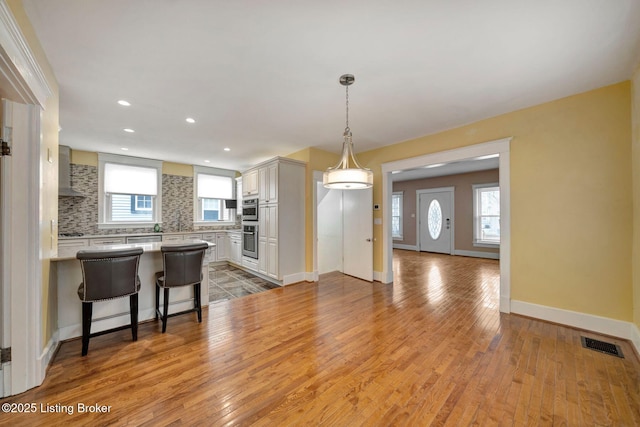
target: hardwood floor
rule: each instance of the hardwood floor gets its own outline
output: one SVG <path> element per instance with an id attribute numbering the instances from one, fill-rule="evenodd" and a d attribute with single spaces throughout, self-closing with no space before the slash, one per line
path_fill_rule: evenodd
<path id="1" fill-rule="evenodd" d="M 640 425 L 640 361 L 628 342 L 536 320 L 498 313 L 499 262 L 495 261 L 394 250 L 395 284 L 370 283 L 336 273 L 324 275 L 318 283 L 302 283 L 212 305 L 199 325 L 193 314 L 171 318 L 166 334 L 161 334 L 159 321 L 140 325 L 138 342 L 131 342 L 129 330 L 91 339 L 88 357 L 80 357 L 80 340 L 63 343 L 42 386 L 1 403 L 37 403 L 36 414 L 0 414 L 1 425 L 247 425 L 270 426 L 307 425 L 351 426 L 364 425 L 572 425 Z M 608 340 L 621 346 L 624 359 L 581 348 L 580 335 Z M 108 413 L 78 413 L 78 404 L 111 406 Z M 40 409 L 63 410 L 72 407 L 73 413 L 42 413 Z"/>

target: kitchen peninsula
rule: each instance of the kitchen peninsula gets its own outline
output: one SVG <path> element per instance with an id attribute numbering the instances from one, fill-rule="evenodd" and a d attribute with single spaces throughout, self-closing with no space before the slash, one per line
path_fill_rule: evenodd
<path id="1" fill-rule="evenodd" d="M 57 257 L 52 259 L 51 280 L 55 281 L 55 289 L 57 289 L 57 312 L 59 339 L 63 340 L 82 336 L 82 306 L 77 294 L 78 287 L 82 280 L 81 266 L 75 255 L 82 247 L 60 246 Z M 140 258 L 139 273 L 141 284 L 139 295 L 139 322 L 155 318 L 155 273 L 163 269 L 161 245 L 178 245 L 203 242 L 203 240 L 193 240 L 177 240 L 169 242 L 160 242 L 117 244 L 101 246 L 92 246 L 90 250 L 107 250 L 131 248 L 142 248 L 144 252 Z M 94 303 L 93 314 L 92 333 L 126 325 L 130 323 L 129 302 L 126 297 L 113 300 Z M 193 291 L 191 287 L 173 289 L 170 296 L 169 314 L 193 308 Z M 210 255 L 215 251 L 216 243 L 206 242 L 209 246 L 202 268 L 201 298 L 202 306 L 207 306 L 209 301 L 208 282 L 208 264 L 216 258 Z"/>

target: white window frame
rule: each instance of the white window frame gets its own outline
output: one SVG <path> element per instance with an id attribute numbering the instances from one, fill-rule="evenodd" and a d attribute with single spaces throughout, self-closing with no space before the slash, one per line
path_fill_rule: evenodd
<path id="1" fill-rule="evenodd" d="M 399 235 L 393 235 L 393 229 L 392 232 L 392 236 L 393 240 L 404 240 L 403 237 L 403 207 L 404 195 L 404 191 L 398 191 L 392 193 L 392 204 L 393 202 L 393 198 L 396 197 L 400 196 L 399 215 Z M 393 211 L 391 216 L 393 221 Z"/>
<path id="2" fill-rule="evenodd" d="M 102 153 L 98 153 L 99 171 L 98 184 L 98 228 L 103 229 L 126 228 L 153 228 L 155 224 L 162 225 L 162 161 Z M 153 217 L 151 221 L 109 221 L 108 211 L 110 204 L 104 190 L 104 171 L 106 163 L 113 163 L 132 166 L 151 168 L 155 168 L 157 172 L 157 186 L 158 190 L 157 194 L 154 198 Z"/>
<path id="3" fill-rule="evenodd" d="M 193 214 L 193 224 L 197 226 L 226 225 L 234 225 L 236 221 L 232 212 L 228 221 L 212 220 L 207 221 L 200 219 L 201 206 L 198 197 L 198 180 L 197 175 L 202 174 L 228 177 L 231 178 L 232 197 L 237 198 L 235 180 L 237 174 L 236 171 L 223 169 L 198 166 L 193 165 L 193 207 L 194 205 Z"/>
<path id="4" fill-rule="evenodd" d="M 477 247 L 498 248 L 500 247 L 500 243 L 489 241 L 484 241 L 480 239 L 480 214 L 479 216 L 480 209 L 478 197 L 478 190 L 489 188 L 496 188 L 500 189 L 499 183 L 487 183 L 485 184 L 476 184 L 472 185 L 473 201 L 473 246 Z"/>

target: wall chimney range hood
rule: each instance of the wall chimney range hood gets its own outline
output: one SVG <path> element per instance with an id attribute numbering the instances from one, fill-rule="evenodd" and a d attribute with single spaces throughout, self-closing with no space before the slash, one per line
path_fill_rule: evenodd
<path id="1" fill-rule="evenodd" d="M 59 145 L 59 190 L 58 197 L 85 197 L 84 195 L 71 188 L 71 176 L 70 157 L 71 149 L 67 146 Z"/>

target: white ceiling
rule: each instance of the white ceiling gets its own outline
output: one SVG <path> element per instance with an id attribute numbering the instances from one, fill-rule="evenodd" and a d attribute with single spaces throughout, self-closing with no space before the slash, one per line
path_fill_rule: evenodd
<path id="1" fill-rule="evenodd" d="M 629 79 L 640 55 L 640 0 L 441 1 L 337 0 L 260 1 L 256 0 L 24 0 L 24 6 L 53 68 L 60 86 L 60 143 L 76 149 L 122 154 L 239 170 L 276 155 L 285 155 L 310 146 L 339 153 L 345 122 L 345 91 L 338 81 L 340 74 L 353 73 L 357 81 L 350 88 L 350 121 L 356 153 L 470 123 L 474 121 Z M 119 98 L 132 102 L 130 108 L 117 105 Z M 198 121 L 190 126 L 184 118 L 193 117 Z M 133 128 L 135 133 L 124 133 L 122 128 Z"/>

